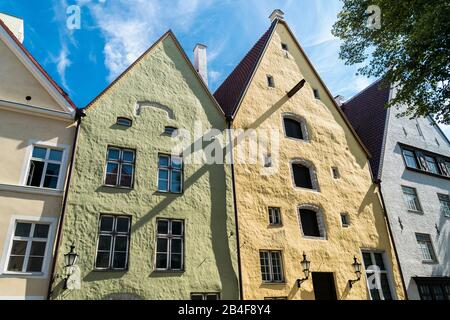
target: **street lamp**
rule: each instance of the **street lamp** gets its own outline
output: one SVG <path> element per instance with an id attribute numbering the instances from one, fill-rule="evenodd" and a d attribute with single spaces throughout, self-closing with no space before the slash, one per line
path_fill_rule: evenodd
<path id="1" fill-rule="evenodd" d="M 302 283 L 307 280 L 309 279 L 310 267 L 310 262 L 311 261 L 307 260 L 305 252 L 303 254 L 303 259 L 301 262 L 301 264 L 305 278 L 299 279 L 297 279 L 297 284 L 298 288 L 300 288 Z"/>
<path id="2" fill-rule="evenodd" d="M 70 251 L 66 254 L 64 256 L 64 262 L 66 270 L 66 274 L 67 274 L 64 280 L 64 285 L 63 289 L 68 289 L 68 286 L 67 286 L 69 279 L 73 272 L 73 268 L 72 268 L 76 263 L 78 259 L 78 255 L 75 251 L 75 246 L 73 243 L 70 247 Z"/>
<path id="3" fill-rule="evenodd" d="M 352 288 L 353 284 L 359 281 L 360 281 L 361 277 L 361 263 L 359 263 L 356 257 L 354 257 L 354 261 L 352 265 L 352 266 L 357 277 L 357 279 L 353 280 L 349 280 L 349 287 Z"/>

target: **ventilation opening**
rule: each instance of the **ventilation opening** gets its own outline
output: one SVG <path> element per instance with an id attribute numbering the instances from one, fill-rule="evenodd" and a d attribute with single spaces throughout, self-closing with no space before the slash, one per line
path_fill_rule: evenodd
<path id="1" fill-rule="evenodd" d="M 122 117 L 118 117 L 116 123 L 118 125 L 127 127 L 131 127 L 132 125 L 132 120 L 127 118 Z"/>

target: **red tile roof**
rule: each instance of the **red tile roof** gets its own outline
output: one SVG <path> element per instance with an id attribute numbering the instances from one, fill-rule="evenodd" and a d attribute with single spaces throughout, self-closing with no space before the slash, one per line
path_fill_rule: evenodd
<path id="1" fill-rule="evenodd" d="M 270 27 L 246 55 L 222 84 L 213 95 L 219 103 L 226 116 L 233 116 L 238 107 L 243 95 L 262 56 L 277 24 L 277 20 L 274 20 Z"/>
<path id="2" fill-rule="evenodd" d="M 45 70 L 30 53 L 16 37 L 3 21 L 0 18 L 0 27 L 1 27 L 6 31 L 19 47 L 23 52 L 38 69 L 42 74 L 51 84 L 61 95 L 71 106 L 75 111 L 76 107 L 76 106 L 69 97 L 67 93 L 55 82 Z"/>
<path id="3" fill-rule="evenodd" d="M 390 88 L 381 86 L 381 80 L 380 79 L 358 94 L 342 106 L 342 109 L 364 144 L 369 150 L 372 156 L 370 160 L 373 175 L 376 179 L 380 179 L 380 172 L 384 146 L 383 143 L 385 132 L 386 120 L 388 112 L 385 106 L 388 103 L 390 94 Z"/>

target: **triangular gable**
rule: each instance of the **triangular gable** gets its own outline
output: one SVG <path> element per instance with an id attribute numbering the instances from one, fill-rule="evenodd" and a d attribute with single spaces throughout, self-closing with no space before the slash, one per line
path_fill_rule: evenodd
<path id="1" fill-rule="evenodd" d="M 331 93 L 319 75 L 288 25 L 284 20 L 275 19 L 272 23 L 269 29 L 251 50 L 219 88 L 215 93 L 215 95 L 219 102 L 224 101 L 225 103 L 225 107 L 221 106 L 225 110 L 232 110 L 231 114 L 233 118 L 236 116 L 245 94 L 249 87 L 269 44 L 278 24 L 283 24 L 310 68 L 322 87 L 324 88 L 325 92 L 340 115 L 361 147 L 369 158 L 372 156 L 354 129 L 344 113 L 336 103 Z M 246 81 L 240 81 L 239 84 L 240 87 L 236 89 L 232 89 L 233 83 L 233 79 L 236 75 L 236 72 L 241 72 L 245 73 L 242 77 L 246 79 Z M 242 92 L 242 95 L 236 103 L 232 104 L 228 104 L 227 99 L 234 99 L 231 97 L 226 97 L 227 92 L 231 93 L 236 92 Z M 247 56 L 253 52 L 256 53 L 256 58 L 253 62 L 254 68 L 245 68 L 246 64 L 245 60 L 249 58 Z M 241 71 L 236 71 L 237 68 Z"/>
<path id="2" fill-rule="evenodd" d="M 47 73 L 44 69 L 34 58 L 31 54 L 14 35 L 0 18 L 0 38 L 3 42 L 25 67 L 30 73 L 57 104 L 63 112 L 74 115 L 76 107 L 75 105 L 68 96 Z"/>
<path id="3" fill-rule="evenodd" d="M 149 54 L 161 43 L 168 37 L 171 37 L 172 40 L 189 67 L 200 83 L 220 114 L 223 116 L 223 113 L 218 102 L 216 100 L 210 91 L 203 79 L 195 69 L 181 45 L 176 37 L 172 31 L 170 29 L 164 34 L 156 41 L 139 57 L 126 69 L 86 106 L 85 109 L 88 109 L 93 106 L 94 103 L 105 94 L 114 87 L 114 85 L 118 82 L 124 77 L 144 58 Z"/>

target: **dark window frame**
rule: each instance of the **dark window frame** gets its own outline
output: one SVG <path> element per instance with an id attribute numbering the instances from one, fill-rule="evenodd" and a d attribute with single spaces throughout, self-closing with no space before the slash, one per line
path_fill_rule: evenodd
<path id="1" fill-rule="evenodd" d="M 129 190 L 134 189 L 135 179 L 136 166 L 137 154 L 136 150 L 132 148 L 119 147 L 112 145 L 107 146 L 105 171 L 103 180 L 103 184 L 105 187 L 112 188 L 128 189 Z M 128 165 L 132 166 L 131 185 L 129 186 L 121 186 L 122 170 L 122 165 Z M 118 168 L 116 180 L 116 184 L 107 184 L 108 168 L 108 163 L 114 163 L 118 165 Z M 123 161 L 122 156 L 124 151 L 132 151 L 134 156 L 132 162 Z M 110 149 L 114 149 L 119 150 L 119 160 L 111 160 L 108 158 Z"/>
<path id="2" fill-rule="evenodd" d="M 132 215 L 117 214 L 103 213 L 99 215 L 98 224 L 98 233 L 96 247 L 94 263 L 94 271 L 113 272 L 127 272 L 129 268 L 130 256 L 131 235 L 132 219 Z M 115 247 L 116 236 L 123 237 L 127 237 L 126 263 L 124 268 L 114 268 L 114 255 L 116 250 Z M 111 241 L 109 253 L 109 262 L 106 268 L 97 266 L 97 259 L 99 251 L 100 237 L 103 236 L 111 236 Z M 113 217 L 113 228 L 111 232 L 101 230 L 101 223 L 103 217 Z M 117 220 L 120 218 L 127 218 L 129 222 L 128 228 L 128 232 L 119 232 L 116 230 L 117 226 Z"/>
<path id="3" fill-rule="evenodd" d="M 117 125 L 125 127 L 132 127 L 133 121 L 132 119 L 125 117 L 117 117 L 116 121 L 116 125 Z M 129 123 L 130 124 L 120 123 L 120 121 L 124 121 Z"/>
<path id="4" fill-rule="evenodd" d="M 409 170 L 429 175 L 446 179 L 450 179 L 450 170 L 447 176 L 441 167 L 441 165 L 446 166 L 448 171 L 448 163 L 450 163 L 450 159 L 446 156 L 438 154 L 401 143 L 399 144 L 401 151 L 401 155 L 406 169 Z M 435 173 L 424 167 L 421 160 L 419 158 L 418 153 L 422 154 L 427 163 L 426 157 L 430 157 L 434 159 L 437 168 L 439 173 Z M 407 162 L 404 154 L 404 150 L 408 151 L 413 152 L 416 162 L 418 168 L 410 167 Z"/>
<path id="5" fill-rule="evenodd" d="M 185 220 L 181 219 L 161 218 L 156 219 L 156 236 L 154 266 L 154 271 L 163 273 L 166 272 L 185 272 L 185 254 L 186 248 L 185 244 L 186 234 L 186 225 Z M 171 262 L 172 262 L 172 239 L 181 239 L 181 268 L 172 268 Z M 167 246 L 166 250 L 167 254 L 166 268 L 158 268 L 157 263 L 157 259 L 158 253 L 163 253 L 158 251 L 158 239 L 167 239 Z M 172 232 L 172 222 L 181 222 L 182 229 L 181 230 L 181 235 L 174 235 Z M 162 221 L 167 221 L 168 225 L 168 233 L 164 234 L 158 232 L 158 224 Z"/>
<path id="6" fill-rule="evenodd" d="M 157 161 L 157 192 L 167 194 L 171 194 L 180 195 L 184 193 L 184 160 L 182 156 L 173 155 L 164 153 L 158 153 Z M 172 171 L 179 172 L 181 175 L 180 188 L 180 192 L 172 191 Z M 167 189 L 165 190 L 160 189 L 160 183 L 159 185 L 160 177 L 160 171 L 164 170 L 168 172 L 167 184 Z M 173 167 L 172 164 L 172 159 L 177 157 L 181 162 L 181 168 Z M 167 157 L 169 163 L 167 167 L 165 166 L 160 166 L 160 157 Z M 161 179 L 164 180 L 166 179 Z"/>

